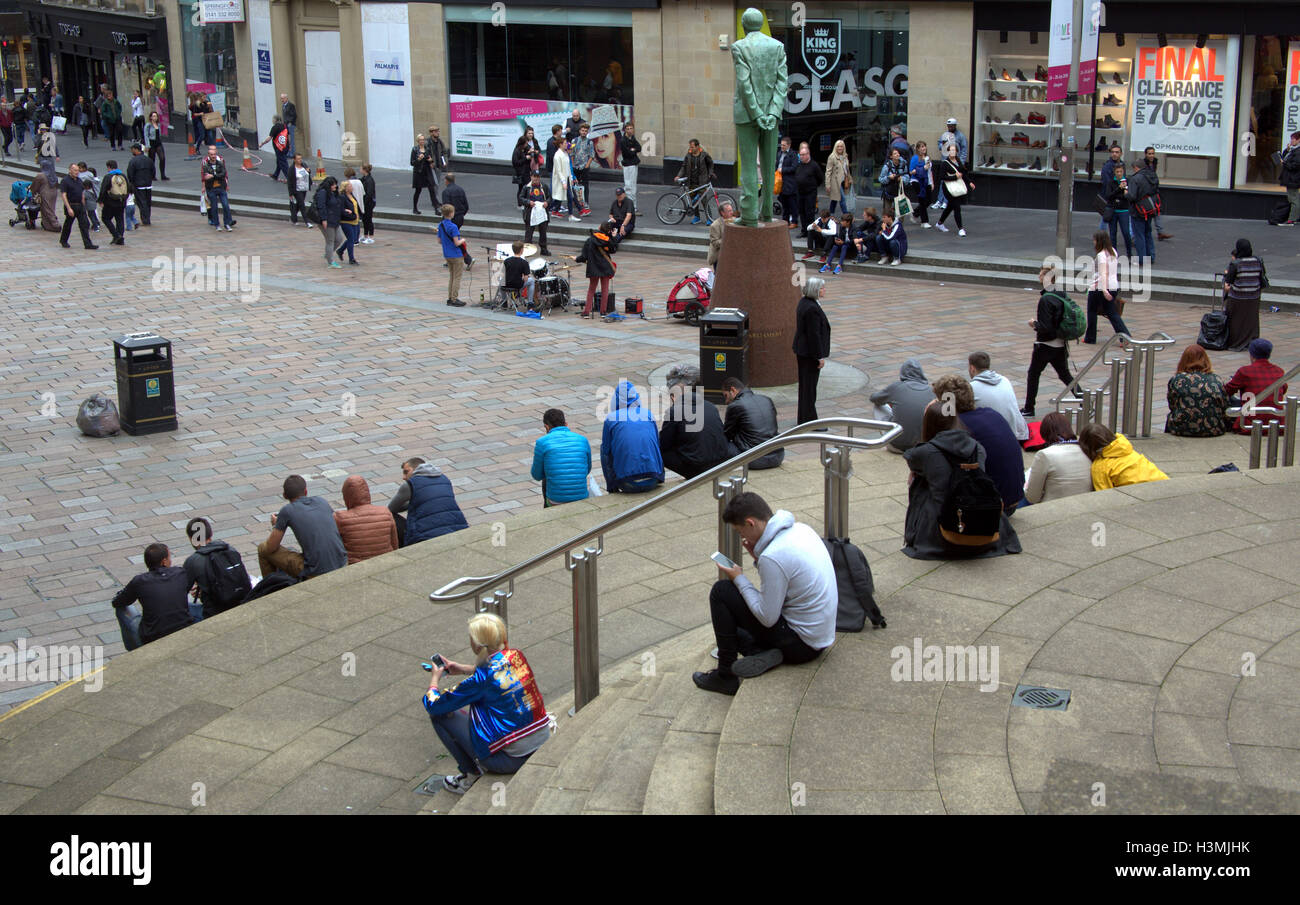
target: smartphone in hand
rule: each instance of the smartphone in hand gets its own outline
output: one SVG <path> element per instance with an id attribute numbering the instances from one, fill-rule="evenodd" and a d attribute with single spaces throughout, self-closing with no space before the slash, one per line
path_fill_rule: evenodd
<path id="1" fill-rule="evenodd" d="M 434 654 L 431 658 L 432 664 L 436 664 L 439 669 L 446 670 L 447 668 L 447 664 L 440 654 Z M 432 671 L 432 667 L 430 663 L 422 663 L 422 667 L 427 671 Z"/>
<path id="2" fill-rule="evenodd" d="M 731 569 L 738 568 L 737 564 L 720 552 L 715 552 L 709 557 L 724 569 Z"/>

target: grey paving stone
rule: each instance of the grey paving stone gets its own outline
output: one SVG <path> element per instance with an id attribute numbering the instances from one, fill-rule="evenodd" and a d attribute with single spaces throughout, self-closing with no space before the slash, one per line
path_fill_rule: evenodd
<path id="1" fill-rule="evenodd" d="M 736 745 L 719 744 L 715 769 L 715 813 L 722 815 L 755 814 L 790 814 L 792 809 L 792 783 L 790 771 L 789 749 L 783 746 Z M 802 791 L 808 791 L 806 782 Z"/>
<path id="2" fill-rule="evenodd" d="M 934 732 L 934 749 L 937 754 L 1006 755 L 1006 725 L 1012 690 L 1003 686 L 997 692 L 985 693 L 973 688 L 950 685 L 944 688 L 935 717 Z"/>
<path id="3" fill-rule="evenodd" d="M 195 808 L 192 813 L 202 815 L 247 815 L 263 804 L 279 791 L 279 787 L 252 782 L 241 778 L 236 778 L 226 783 L 208 795 L 206 803 L 202 806 Z"/>
<path id="4" fill-rule="evenodd" d="M 1174 568 L 1214 556 L 1227 554 L 1248 546 L 1250 542 L 1234 535 L 1230 530 L 1213 531 L 1180 538 L 1133 551 L 1135 557 L 1169 568 Z M 1255 526 L 1243 526 L 1240 531 Z"/>
<path id="5" fill-rule="evenodd" d="M 1045 640 L 1081 612 L 1097 602 L 1093 599 L 1070 594 L 1053 588 L 1047 588 L 1025 599 L 1001 616 L 991 627 L 993 631 L 1030 638 Z"/>
<path id="6" fill-rule="evenodd" d="M 204 737 L 261 749 L 268 752 L 278 750 L 309 729 L 340 713 L 346 706 L 342 701 L 279 685 L 241 705 L 197 731 Z"/>
<path id="7" fill-rule="evenodd" d="M 1052 585 L 1056 589 L 1080 596 L 1103 599 L 1145 579 L 1163 574 L 1167 571 L 1162 567 L 1130 555 L 1125 555 L 1074 573 Z M 1170 593 L 1177 593 L 1172 588 Z"/>
<path id="8" fill-rule="evenodd" d="M 40 790 L 36 788 L 6 783 L 0 783 L 0 814 L 9 814 L 16 811 L 27 802 L 39 794 Z"/>
<path id="9" fill-rule="evenodd" d="M 1260 605 L 1225 623 L 1222 628 L 1232 633 L 1270 641 L 1280 641 L 1284 638 L 1300 631 L 1300 609 L 1287 605 L 1280 601 Z"/>
<path id="10" fill-rule="evenodd" d="M 1008 729 L 1008 753 L 1016 789 L 1021 794 L 1045 791 L 1049 766 L 1054 760 L 1067 759 L 1089 765 L 1094 771 L 1094 781 L 1100 781 L 1103 766 L 1156 772 L 1158 768 L 1152 736 L 1077 730 L 1066 727 L 1011 725 Z"/>
<path id="11" fill-rule="evenodd" d="M 778 668 L 755 678 L 743 680 L 741 688 L 728 712 L 721 739 L 730 744 L 789 745 L 796 715 L 812 678 L 811 671 Z"/>
<path id="12" fill-rule="evenodd" d="M 895 645 L 905 648 L 909 662 L 913 647 L 912 638 L 906 635 L 892 636 L 896 622 L 891 621 L 885 633 L 873 633 L 868 642 L 844 637 L 831 649 L 809 684 L 803 700 L 792 698 L 787 705 L 775 700 L 766 706 L 783 715 L 784 706 L 810 706 L 882 713 L 933 714 L 943 691 L 943 682 L 913 681 L 911 672 L 904 681 L 896 681 L 893 674 L 895 661 L 891 647 L 882 644 L 878 637 L 888 633 Z M 793 687 L 799 682 L 807 683 L 807 678 L 791 677 L 787 681 Z M 853 719 L 871 719 L 857 714 Z M 788 738 L 790 728 L 787 724 L 784 730 Z M 776 743 L 776 738 L 769 738 L 766 743 Z M 786 687 L 778 687 L 778 691 L 787 692 Z M 754 691 L 763 693 L 761 686 Z"/>
<path id="13" fill-rule="evenodd" d="M 1034 551 L 1035 556 L 1066 564 L 1078 569 L 1096 565 L 1158 544 L 1162 538 L 1152 532 L 1119 520 L 1117 515 L 1090 513 L 1019 533 L 1023 548 Z M 1103 544 L 1097 543 L 1101 527 L 1105 529 Z M 1127 513 L 1132 510 L 1116 510 Z"/>
<path id="14" fill-rule="evenodd" d="M 61 710 L 33 726 L 4 747 L 5 758 L 0 759 L 0 781 L 18 785 L 46 788 L 79 768 L 136 730 L 138 726 L 116 720 Z"/>
<path id="15" fill-rule="evenodd" d="M 1239 746 L 1232 748 L 1243 783 L 1267 787 L 1272 790 L 1285 790 L 1292 793 L 1300 793 L 1300 751 L 1291 748 Z M 1295 814 L 1300 811 L 1300 804 L 1293 795 L 1283 799 L 1274 799 L 1274 809 L 1267 812 Z"/>
<path id="16" fill-rule="evenodd" d="M 1048 639 L 1031 662 L 1032 668 L 1076 675 L 1093 676 L 1143 684 L 1158 685 L 1172 666 L 1188 650 L 1187 645 L 1073 621 Z"/>
<path id="17" fill-rule="evenodd" d="M 950 814 L 1022 814 L 1023 809 L 1015 790 L 1006 756 L 981 756 L 961 754 L 935 756 L 935 770 L 946 810 Z"/>
<path id="18" fill-rule="evenodd" d="M 655 815 L 698 815 L 714 813 L 714 777 L 719 735 L 670 730 L 666 734 L 656 756 L 645 794 L 643 813 Z"/>
<path id="19" fill-rule="evenodd" d="M 789 774 L 791 782 L 804 782 L 809 789 L 885 790 L 917 791 L 936 788 L 933 764 L 933 714 L 874 713 L 863 719 L 850 712 L 806 705 L 799 712 L 791 745 Z"/>
<path id="20" fill-rule="evenodd" d="M 80 815 L 129 816 L 153 816 L 180 815 L 187 814 L 186 810 L 138 800 L 117 798 L 104 795 L 98 795 L 73 813 Z"/>
<path id="21" fill-rule="evenodd" d="M 1169 673 L 1161 687 L 1156 710 L 1226 720 L 1228 715 L 1230 702 L 1239 685 L 1239 679 L 1232 676 L 1175 666 Z"/>
<path id="22" fill-rule="evenodd" d="M 1002 604 L 1008 606 L 1015 604 L 1072 573 L 1073 568 L 1027 553 L 1016 555 L 944 563 L 937 569 L 918 578 L 915 586 Z"/>
<path id="23" fill-rule="evenodd" d="M 1274 791 L 1240 783 L 1227 783 L 1147 770 L 1096 765 L 1061 759 L 1053 763 L 1040 812 L 1046 814 L 1254 814 L 1293 813 L 1300 804 L 1300 798 L 1294 795 L 1279 795 Z M 1099 782 L 1105 785 L 1105 807 L 1094 805 L 1093 785 Z"/>
<path id="24" fill-rule="evenodd" d="M 1191 644 L 1234 617 L 1233 611 L 1154 591 L 1142 586 L 1124 589 L 1099 602 L 1079 615 L 1078 621 L 1105 626 L 1141 635 L 1187 644 Z"/>
<path id="25" fill-rule="evenodd" d="M 1238 699 L 1233 701 L 1227 722 L 1227 738 L 1234 745 L 1266 746 L 1300 749 L 1300 713 L 1293 696 L 1270 702 L 1258 700 Z"/>
<path id="26" fill-rule="evenodd" d="M 1254 675 L 1242 675 L 1239 682 L 1235 680 L 1235 699 L 1277 703 L 1286 703 L 1294 700 L 1295 689 L 1300 687 L 1300 669 L 1269 661 L 1267 659 L 1254 664 Z"/>
<path id="27" fill-rule="evenodd" d="M 1169 539 L 1188 537 L 1202 532 L 1205 526 L 1212 526 L 1217 529 L 1245 526 L 1259 521 L 1259 515 L 1217 497 L 1199 493 L 1190 493 L 1166 499 L 1150 500 L 1139 507 L 1116 511 L 1108 517 L 1153 535 Z M 1190 487 L 1192 478 L 1179 481 L 1180 486 Z"/>
<path id="28" fill-rule="evenodd" d="M 317 763 L 306 770 L 292 782 L 255 810 L 256 814 L 359 814 L 368 812 L 403 786 L 401 781 L 372 773 L 325 763 Z"/>
<path id="29" fill-rule="evenodd" d="M 866 814 L 897 815 L 941 815 L 946 813 L 941 795 L 938 791 L 903 791 L 807 790 L 807 804 L 792 809 L 795 815 L 853 815 Z"/>
<path id="30" fill-rule="evenodd" d="M 207 796 L 266 756 L 264 751 L 240 745 L 189 735 L 172 744 L 105 789 L 105 795 L 186 809 L 197 806 L 196 796 Z"/>
<path id="31" fill-rule="evenodd" d="M 393 777 L 404 781 L 433 769 L 436 754 L 443 753 L 443 747 L 428 720 L 398 713 L 324 757 L 326 762 Z"/>
<path id="32" fill-rule="evenodd" d="M 1155 741 L 1157 756 L 1160 764 L 1196 766 L 1231 767 L 1236 766 L 1228 742 L 1228 723 L 1219 719 L 1164 712 L 1155 713 Z"/>
<path id="33" fill-rule="evenodd" d="M 272 688 L 284 684 L 316 667 L 316 661 L 301 656 L 297 652 L 287 654 L 254 668 L 239 676 L 230 676 L 222 674 L 204 694 L 204 699 L 228 708 L 236 707 Z"/>
<path id="34" fill-rule="evenodd" d="M 657 754 L 671 721 L 663 717 L 639 715 L 630 721 L 607 759 L 586 802 L 586 810 L 641 812 Z"/>
<path id="35" fill-rule="evenodd" d="M 1254 638 L 1234 634 L 1218 628 L 1190 646 L 1178 660 L 1178 666 L 1240 677 L 1244 663 L 1257 660 L 1268 648 L 1267 643 Z"/>
<path id="36" fill-rule="evenodd" d="M 1221 558 L 1201 560 L 1143 580 L 1143 585 L 1166 593 L 1241 612 L 1260 604 L 1294 592 L 1293 586 L 1252 569 L 1245 568 Z M 1250 588 L 1249 596 L 1241 592 L 1243 588 Z"/>
<path id="37" fill-rule="evenodd" d="M 417 685 L 415 669 L 419 668 L 418 664 L 399 653 L 378 645 L 367 644 L 350 651 L 346 651 L 310 670 L 299 674 L 285 683 L 291 687 L 354 703 L 381 689 L 406 679 Z"/>
<path id="38" fill-rule="evenodd" d="M 106 755 L 126 761 L 142 761 L 147 760 L 181 739 L 226 713 L 229 708 L 203 701 L 197 701 L 180 707 L 132 734 L 106 751 Z"/>

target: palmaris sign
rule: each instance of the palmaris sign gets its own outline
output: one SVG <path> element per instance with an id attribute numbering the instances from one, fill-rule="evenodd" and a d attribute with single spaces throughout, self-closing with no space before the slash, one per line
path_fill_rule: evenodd
<path id="1" fill-rule="evenodd" d="M 788 90 L 785 108 L 786 114 L 799 114 L 807 111 L 822 112 L 839 110 L 850 106 L 855 109 L 877 106 L 879 96 L 906 97 L 908 85 L 908 66 L 900 63 L 885 73 L 882 66 L 861 70 L 861 82 L 858 81 L 858 73 L 846 68 L 825 82 L 815 74 L 811 76 L 800 73 L 790 73 L 788 77 Z M 834 85 L 834 93 L 829 99 L 824 96 Z"/>

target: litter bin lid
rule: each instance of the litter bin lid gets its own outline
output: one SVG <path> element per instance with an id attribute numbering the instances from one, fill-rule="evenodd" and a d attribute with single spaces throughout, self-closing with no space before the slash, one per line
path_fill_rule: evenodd
<path id="1" fill-rule="evenodd" d="M 127 349 L 146 348 L 152 348 L 164 345 L 170 345 L 169 341 L 154 333 L 147 331 L 127 334 L 114 338 L 114 345 Z"/>
<path id="2" fill-rule="evenodd" d="M 701 322 L 724 323 L 739 323 L 748 319 L 747 313 L 740 309 L 732 308 L 711 308 L 699 318 Z"/>

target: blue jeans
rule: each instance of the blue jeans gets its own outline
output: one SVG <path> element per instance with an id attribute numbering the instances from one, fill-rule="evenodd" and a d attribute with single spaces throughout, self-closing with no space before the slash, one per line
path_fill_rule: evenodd
<path id="1" fill-rule="evenodd" d="M 276 179 L 282 172 L 288 178 L 293 177 L 293 174 L 290 163 L 291 158 L 277 151 L 275 152 L 276 160 L 276 166 L 271 178 Z"/>
<path id="2" fill-rule="evenodd" d="M 139 633 L 139 627 L 143 614 L 140 604 L 134 603 L 127 606 L 115 609 L 117 620 L 120 628 L 125 649 L 129 651 L 139 648 L 142 644 Z"/>
<path id="3" fill-rule="evenodd" d="M 220 202 L 224 218 L 224 226 L 230 227 L 232 220 L 227 191 L 224 189 L 209 189 L 207 193 L 208 201 L 208 216 L 210 225 L 215 227 L 218 225 L 217 206 Z"/>
<path id="4" fill-rule="evenodd" d="M 448 751 L 456 761 L 460 773 L 469 774 L 487 773 L 514 774 L 527 762 L 527 757 L 518 758 L 499 752 L 481 760 L 476 758 L 468 714 L 463 709 L 451 713 L 437 716 L 430 715 L 434 730 Z"/>
<path id="5" fill-rule="evenodd" d="M 1155 242 L 1152 230 L 1152 220 L 1139 217 L 1134 217 L 1132 225 L 1132 229 L 1137 256 L 1148 258 L 1154 265 L 1154 248 Z"/>
<path id="6" fill-rule="evenodd" d="M 1108 226 L 1109 235 L 1112 245 L 1118 252 L 1117 229 L 1122 228 L 1126 256 L 1132 256 L 1132 244 L 1134 237 L 1130 211 L 1123 211 L 1115 210 Z"/>
<path id="7" fill-rule="evenodd" d="M 836 266 L 843 264 L 852 240 L 846 240 L 843 244 L 837 245 L 831 244 L 827 261 L 827 265 L 833 270 Z"/>
<path id="8" fill-rule="evenodd" d="M 344 241 L 337 251 L 341 260 L 345 252 L 350 261 L 355 261 L 354 250 L 355 246 L 360 235 L 360 224 L 340 224 L 344 237 Z"/>
<path id="9" fill-rule="evenodd" d="M 27 130 L 27 121 L 15 122 L 14 127 L 18 143 L 21 147 L 25 143 L 25 139 Z"/>
<path id="10" fill-rule="evenodd" d="M 287 160 L 291 162 L 296 154 L 295 133 L 295 125 L 286 125 L 288 136 L 289 145 L 287 153 Z M 290 172 L 286 166 L 286 173 Z"/>

